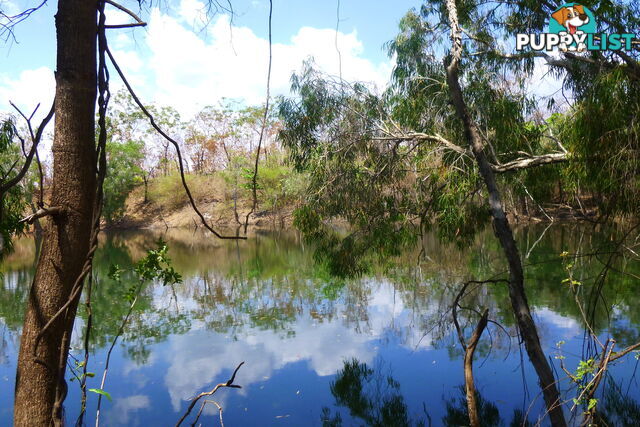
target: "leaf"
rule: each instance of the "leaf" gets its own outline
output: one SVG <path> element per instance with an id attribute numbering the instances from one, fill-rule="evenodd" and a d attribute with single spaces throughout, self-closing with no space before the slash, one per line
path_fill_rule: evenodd
<path id="1" fill-rule="evenodd" d="M 593 398 L 589 400 L 587 410 L 590 411 L 594 408 L 595 408 L 598 402 L 598 399 Z"/>
<path id="2" fill-rule="evenodd" d="M 92 388 L 88 390 L 88 391 L 99 394 L 104 396 L 110 401 L 112 401 L 111 395 L 107 392 L 101 389 Z"/>

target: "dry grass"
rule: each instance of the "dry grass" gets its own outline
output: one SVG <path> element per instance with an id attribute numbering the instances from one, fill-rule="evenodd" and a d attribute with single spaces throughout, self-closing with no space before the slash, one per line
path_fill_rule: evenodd
<path id="1" fill-rule="evenodd" d="M 189 202 L 178 174 L 174 174 L 163 177 L 158 177 L 151 181 L 149 185 L 148 196 L 148 201 L 153 204 L 164 210 L 171 211 L 182 207 Z M 192 194 L 196 203 L 207 203 L 223 199 L 226 189 L 226 185 L 223 179 L 216 175 L 208 175 L 204 176 L 196 175 L 187 175 L 186 180 Z"/>

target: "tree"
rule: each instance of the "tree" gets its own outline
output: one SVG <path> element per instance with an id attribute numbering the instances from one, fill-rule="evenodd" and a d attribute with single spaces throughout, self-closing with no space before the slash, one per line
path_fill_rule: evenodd
<path id="1" fill-rule="evenodd" d="M 85 278 L 91 272 L 94 253 L 97 248 L 103 199 L 103 184 L 107 170 L 107 108 L 109 100 L 107 57 L 118 73 L 142 115 L 167 144 L 163 154 L 165 168 L 169 160 L 168 143 L 174 147 L 183 187 L 203 226 L 220 239 L 243 239 L 247 237 L 221 235 L 212 228 L 197 207 L 184 177 L 185 169 L 179 143 L 157 125 L 179 124 L 179 118 L 173 109 L 165 109 L 159 112 L 161 119 L 157 121 L 136 95 L 108 47 L 105 29 L 144 26 L 139 17 L 122 6 L 108 1 L 136 21 L 132 24 L 109 26 L 105 25 L 104 0 L 59 0 L 56 17 L 57 49 L 55 106 L 37 131 L 32 133 L 33 147 L 26 160 L 31 160 L 45 124 L 55 111 L 53 154 L 53 181 L 51 195 L 51 206 L 42 208 L 36 216 L 48 218 L 44 233 L 44 241 L 28 301 L 18 360 L 14 414 L 14 425 L 61 425 L 63 421 L 62 407 L 67 391 L 65 375 L 71 333 Z M 96 100 L 98 108 L 98 137 L 95 141 L 95 120 Z M 18 17 L 26 17 L 42 5 L 29 9 Z M 213 9 L 218 10 L 217 3 L 212 3 Z"/>
<path id="2" fill-rule="evenodd" d="M 400 23 L 400 33 L 388 46 L 396 61 L 392 85 L 383 95 L 375 95 L 363 84 L 350 85 L 321 75 L 308 66 L 294 78 L 292 88 L 300 98 L 283 100 L 279 109 L 285 125 L 280 135 L 297 168 L 311 173 L 304 207 L 296 212 L 296 223 L 307 236 L 319 242 L 319 256 L 327 260 L 335 273 L 356 274 L 366 270 L 367 256 L 374 250 L 385 256 L 396 252 L 401 245 L 415 241 L 416 234 L 436 224 L 441 237 L 463 245 L 491 219 L 509 270 L 509 294 L 517 324 L 538 377 L 553 425 L 565 425 L 555 380 L 540 344 L 526 299 L 522 266 L 504 207 L 503 192 L 521 188 L 525 179 L 546 174 L 565 178 L 567 188 L 579 181 L 582 188 L 599 188 L 602 196 L 599 206 L 603 212 L 635 212 L 638 189 L 636 152 L 638 144 L 637 120 L 638 52 L 592 52 L 585 57 L 565 52 L 560 60 L 542 52 L 502 52 L 517 33 L 544 32 L 547 19 L 556 7 L 548 2 L 503 2 L 427 0 L 419 12 L 411 10 Z M 576 101 L 566 115 L 547 121 L 537 98 L 529 96 L 525 86 L 538 57 L 555 72 L 564 76 L 567 87 L 574 90 Z M 597 13 L 607 31 L 638 32 L 637 4 L 603 2 Z M 346 238 L 340 239 L 324 227 L 322 220 L 334 217 L 346 218 L 354 228 Z M 556 181 L 546 179 L 540 181 L 537 188 L 551 194 Z M 610 121 L 593 120 L 594 113 L 610 110 L 614 116 Z"/>
<path id="3" fill-rule="evenodd" d="M 144 143 L 140 141 L 128 141 L 121 143 L 113 141 L 108 141 L 106 146 L 107 150 L 108 166 L 103 188 L 104 194 L 103 216 L 109 225 L 121 218 L 124 212 L 126 199 L 130 193 L 135 187 L 143 182 L 144 171 L 141 166 L 144 156 Z"/>
<path id="4" fill-rule="evenodd" d="M 45 425 L 62 422 L 62 405 L 66 392 L 62 384 L 66 368 L 67 348 L 75 316 L 78 298 L 70 298 L 75 283 L 81 275 L 89 250 L 97 188 L 97 164 L 95 138 L 95 111 L 98 81 L 96 55 L 98 26 L 97 22 L 98 2 L 94 0 L 59 0 L 56 17 L 57 51 L 54 140 L 53 145 L 53 177 L 51 205 L 61 210 L 47 220 L 44 229 L 45 236 L 25 316 L 17 368 L 14 419 L 14 425 Z"/>

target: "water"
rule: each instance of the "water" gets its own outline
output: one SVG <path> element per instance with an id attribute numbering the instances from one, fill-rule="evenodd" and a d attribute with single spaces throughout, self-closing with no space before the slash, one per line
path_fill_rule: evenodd
<path id="1" fill-rule="evenodd" d="M 92 343 L 88 387 L 99 388 L 108 349 L 128 308 L 121 286 L 106 277 L 112 263 L 126 270 L 162 237 L 169 243 L 173 265 L 185 282 L 169 287 L 156 282 L 146 287 L 123 335 L 114 348 L 105 388 L 113 400 L 102 399 L 101 425 L 174 425 L 188 407 L 188 399 L 227 380 L 239 362 L 244 362 L 234 382 L 243 388 L 223 388 L 212 397 L 222 408 L 225 426 L 418 425 L 458 425 L 466 423 L 461 349 L 448 311 L 461 283 L 470 279 L 486 279 L 505 269 L 497 243 L 489 230 L 463 249 L 438 242 L 434 236 L 425 236 L 421 247 L 374 266 L 367 276 L 349 281 L 332 278 L 313 258 L 313 250 L 294 233 L 261 233 L 245 242 L 220 241 L 199 232 L 171 230 L 167 233 L 141 232 L 104 235 L 95 265 Z M 517 232 L 527 276 L 527 290 L 545 350 L 559 376 L 568 418 L 577 390 L 561 370 L 557 341 L 566 342 L 560 346 L 567 370 L 574 371 L 586 352 L 581 316 L 569 287 L 561 282 L 570 275 L 583 284 L 578 287 L 580 298 L 588 298 L 609 255 L 560 257 L 561 252 L 577 253 L 607 252 L 611 245 L 611 234 L 584 226 L 528 227 Z M 490 318 L 501 325 L 490 324 L 476 351 L 475 382 L 484 405 L 481 414 L 486 425 L 508 425 L 522 413 L 532 422 L 548 423 L 535 374 L 518 342 L 505 286 L 492 284 L 474 290 L 461 304 L 475 310 L 489 308 Z M 33 274 L 34 241 L 26 239 L 17 242 L 16 253 L 4 262 L 3 286 L 0 291 L 0 425 L 11 424 L 14 380 L 23 306 Z M 617 350 L 638 341 L 638 279 L 612 271 L 607 275 L 593 325 L 601 337 L 614 336 Z M 636 376 L 637 361 L 632 354 L 613 365 L 596 398 L 614 425 L 638 421 L 640 390 Z M 75 326 L 70 362 L 83 357 L 83 338 L 86 313 L 82 308 Z M 70 424 L 77 418 L 80 398 L 77 381 L 70 381 L 65 413 Z M 220 425 L 218 407 L 208 402 L 199 420 L 204 425 Z M 479 318 L 473 310 L 460 310 L 459 317 L 468 338 Z M 86 423 L 94 424 L 98 396 L 90 392 Z M 615 259 L 615 265 L 637 276 L 638 266 Z M 189 419 L 189 426 L 201 406 L 197 404 Z M 573 422 L 580 423 L 580 410 L 575 410 Z"/>

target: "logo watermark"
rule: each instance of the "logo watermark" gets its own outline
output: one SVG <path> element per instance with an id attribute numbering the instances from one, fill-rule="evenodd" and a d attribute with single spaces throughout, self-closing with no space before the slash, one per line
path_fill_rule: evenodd
<path id="1" fill-rule="evenodd" d="M 588 51 L 623 50 L 632 51 L 635 35 L 630 33 L 597 33 L 597 26 L 596 19 L 592 11 L 585 6 L 577 3 L 566 3 L 551 14 L 547 33 L 535 34 L 516 34 L 516 50 L 528 49 L 538 51 L 551 51 L 557 48 L 563 51 L 576 51 L 581 52 Z"/>

